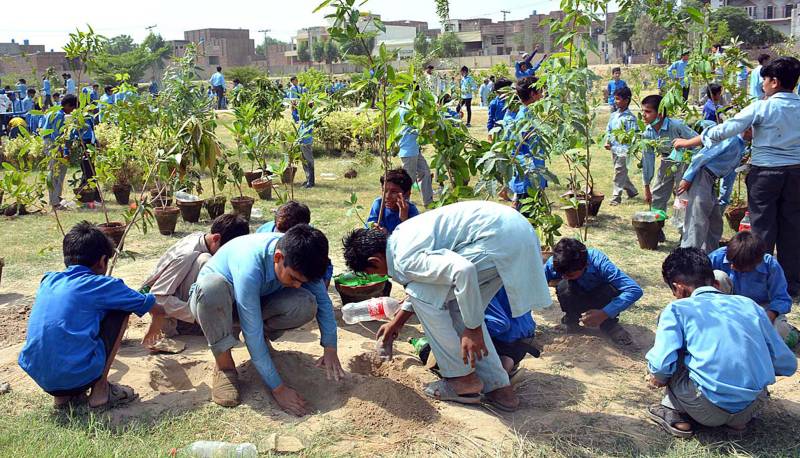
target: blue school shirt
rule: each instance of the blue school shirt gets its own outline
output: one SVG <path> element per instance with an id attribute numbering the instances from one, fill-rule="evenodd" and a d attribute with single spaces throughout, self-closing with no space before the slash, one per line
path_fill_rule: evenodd
<path id="1" fill-rule="evenodd" d="M 509 343 L 513 343 L 521 339 L 533 337 L 535 332 L 536 324 L 531 313 L 527 313 L 515 318 L 512 315 L 510 304 L 505 288 L 501 288 L 488 304 L 485 313 L 485 323 L 488 331 L 491 337 L 501 342 Z"/>
<path id="2" fill-rule="evenodd" d="M 531 63 L 537 51 L 532 51 L 525 60 L 515 62 L 515 78 L 520 79 L 529 76 L 534 76 L 536 71 L 540 68 L 542 62 L 540 61 L 536 64 L 532 66 Z M 528 68 L 525 70 L 521 69 L 521 63 L 525 63 Z"/>
<path id="3" fill-rule="evenodd" d="M 477 85 L 476 85 L 472 76 L 468 75 L 462 78 L 460 82 L 461 96 L 462 99 L 471 99 L 473 95 L 473 92 L 477 89 Z"/>
<path id="4" fill-rule="evenodd" d="M 763 261 L 751 272 L 738 272 L 732 269 L 731 264 L 727 257 L 727 247 L 722 247 L 712 252 L 709 256 L 714 269 L 726 272 L 730 278 L 733 285 L 733 294 L 748 297 L 758 304 L 766 305 L 767 309 L 780 314 L 788 314 L 791 310 L 792 300 L 787 291 L 787 284 L 782 267 L 771 254 L 763 254 Z"/>
<path id="5" fill-rule="evenodd" d="M 753 99 L 759 100 L 764 97 L 763 87 L 762 85 L 763 79 L 760 74 L 762 66 L 760 65 L 753 69 L 750 75 L 749 82 L 749 88 L 748 92 L 750 97 Z"/>
<path id="6" fill-rule="evenodd" d="M 43 123 L 43 129 L 53 131 L 43 137 L 52 141 L 56 141 L 60 134 L 65 121 L 65 114 L 63 110 L 59 110 L 54 113 L 49 114 L 44 116 Z"/>
<path id="7" fill-rule="evenodd" d="M 232 287 L 241 327 L 252 363 L 270 389 L 275 389 L 283 382 L 271 358 L 264 334 L 264 323 L 261 307 L 261 298 L 284 288 L 277 278 L 274 268 L 274 256 L 277 242 L 284 234 L 270 233 L 258 233 L 238 237 L 223 245 L 199 273 L 198 279 L 213 272 L 223 276 Z M 324 347 L 335 348 L 337 344 L 336 323 L 331 300 L 321 279 L 301 286 L 315 296 L 317 304 L 316 318 L 320 329 L 320 344 Z"/>
<path id="8" fill-rule="evenodd" d="M 292 117 L 295 123 L 299 123 L 298 134 L 300 137 L 299 144 L 305 145 L 313 143 L 313 133 L 314 121 L 312 120 L 307 122 L 305 121 L 300 121 L 299 114 L 297 110 L 292 110 Z"/>
<path id="9" fill-rule="evenodd" d="M 44 115 L 35 115 L 28 113 L 26 117 L 28 128 L 29 133 L 33 134 L 37 134 L 42 122 Z"/>
<path id="10" fill-rule="evenodd" d="M 87 267 L 79 265 L 71 265 L 62 272 L 49 272 L 45 274 L 38 289 L 29 320 L 26 341 L 18 359 L 19 366 L 45 391 L 57 391 L 79 388 L 92 382 L 102 375 L 106 361 L 106 352 L 100 336 L 100 323 L 107 311 L 122 311 L 134 313 L 141 317 L 155 305 L 155 297 L 150 294 L 144 295 L 126 286 L 121 279 L 96 274 Z"/>
<path id="11" fill-rule="evenodd" d="M 219 72 L 215 72 L 211 77 L 209 81 L 212 86 L 215 87 L 225 86 L 225 80 L 223 74 Z"/>
<path id="12" fill-rule="evenodd" d="M 746 144 L 740 135 L 732 138 L 728 139 L 709 148 L 704 148 L 694 155 L 682 179 L 692 183 L 696 176 L 703 168 L 707 168 L 715 177 L 720 178 L 725 177 L 735 170 L 739 164 L 746 151 Z"/>
<path id="13" fill-rule="evenodd" d="M 399 150 L 398 157 L 402 158 L 419 156 L 420 152 L 420 149 L 418 141 L 418 131 L 414 128 L 408 125 L 403 128 L 401 137 L 398 142 Z M 408 113 L 408 109 L 404 107 L 400 109 L 400 114 L 401 122 L 404 122 L 405 115 Z"/>
<path id="14" fill-rule="evenodd" d="M 23 109 L 23 105 L 21 100 L 17 98 L 15 98 L 12 102 L 12 112 L 17 113 L 22 113 L 26 111 L 24 110 Z"/>
<path id="15" fill-rule="evenodd" d="M 51 84 L 49 80 L 45 79 L 46 80 L 43 80 L 42 91 L 46 97 L 51 95 Z"/>
<path id="16" fill-rule="evenodd" d="M 528 137 L 528 132 L 519 132 L 521 144 L 518 149 L 516 159 L 521 165 L 525 173 L 522 177 L 516 172 L 507 185 L 515 194 L 525 194 L 533 186 L 529 177 L 533 173 L 537 170 L 543 170 L 545 167 L 544 152 L 541 147 L 539 137 L 535 134 Z M 513 121 L 510 121 L 510 117 L 507 113 L 506 122 L 506 138 L 510 138 L 511 135 L 516 135 L 516 124 L 524 121 L 527 116 L 528 111 L 526 106 L 522 106 L 520 110 L 513 116 Z M 547 187 L 547 181 L 541 176 L 539 176 L 538 188 L 543 189 Z"/>
<path id="17" fill-rule="evenodd" d="M 18 83 L 14 86 L 16 87 L 16 91 L 19 95 L 19 98 L 22 99 L 26 97 L 27 95 L 27 84 Z"/>
<path id="18" fill-rule="evenodd" d="M 643 296 L 643 292 L 640 286 L 631 278 L 610 261 L 606 255 L 597 249 L 588 249 L 588 257 L 586 269 L 582 275 L 576 281 L 579 286 L 588 292 L 604 285 L 609 284 L 618 290 L 619 295 L 602 309 L 612 319 L 628 308 Z M 553 266 L 552 256 L 545 265 L 545 273 L 548 282 L 563 279 L 562 275 L 556 272 Z"/>
<path id="19" fill-rule="evenodd" d="M 490 102 L 488 108 L 488 112 L 487 131 L 491 131 L 497 124 L 498 122 L 503 120 L 507 111 L 504 99 L 498 95 Z"/>
<path id="20" fill-rule="evenodd" d="M 611 151 L 620 156 L 627 156 L 629 145 L 619 143 L 613 133 L 613 131 L 624 128 L 626 132 L 638 130 L 638 124 L 635 116 L 628 108 L 622 112 L 618 110 L 611 114 L 607 125 L 605 141 L 611 145 Z"/>
<path id="21" fill-rule="evenodd" d="M 66 92 L 67 94 L 76 95 L 76 85 L 73 79 L 69 78 L 66 82 Z"/>
<path id="22" fill-rule="evenodd" d="M 652 125 L 647 125 L 643 134 L 643 138 L 652 140 L 657 138 L 661 142 L 658 149 L 658 153 L 663 157 L 668 156 L 672 150 L 672 140 L 678 138 L 687 139 L 691 139 L 697 136 L 697 133 L 683 122 L 676 119 L 665 117 L 660 128 L 657 132 Z M 642 171 L 644 184 L 649 186 L 654 176 L 655 164 L 655 153 L 657 152 L 650 148 L 646 148 L 642 155 Z"/>
<path id="23" fill-rule="evenodd" d="M 394 231 L 396 227 L 402 223 L 400 219 L 399 211 L 396 211 L 389 208 L 384 208 L 380 226 L 386 229 L 389 235 Z M 382 207 L 382 198 L 378 197 L 373 202 L 367 221 L 367 223 L 377 223 L 381 207 Z M 408 215 L 408 219 L 419 215 L 419 211 L 415 204 L 408 202 L 409 208 Z"/>
<path id="24" fill-rule="evenodd" d="M 614 94 L 617 89 L 628 87 L 625 81 L 621 79 L 617 81 L 612 79 L 609 82 L 607 86 L 608 96 L 608 105 L 614 105 Z"/>
<path id="25" fill-rule="evenodd" d="M 704 105 L 703 110 L 703 119 L 710 121 L 717 122 L 717 110 L 722 107 L 718 105 L 712 100 L 708 99 Z"/>
<path id="26" fill-rule="evenodd" d="M 724 139 L 732 137 L 743 132 L 749 127 L 753 127 L 753 135 L 751 161 L 752 165 L 762 167 L 779 167 L 800 165 L 800 131 L 793 120 L 800 120 L 800 96 L 794 93 L 784 92 L 779 92 L 764 100 L 758 100 L 753 102 L 733 117 L 721 124 L 704 131 L 702 135 L 704 145 L 709 146 Z"/>
<path id="27" fill-rule="evenodd" d="M 21 103 L 23 112 L 27 113 L 33 110 L 34 104 L 34 100 L 30 97 L 25 97 L 22 101 Z"/>
<path id="28" fill-rule="evenodd" d="M 678 358 L 682 356 L 690 378 L 709 401 L 730 413 L 740 412 L 752 403 L 767 386 L 775 383 L 775 376 L 791 376 L 797 369 L 797 359 L 778 334 L 763 309 L 750 299 L 742 296 L 722 294 L 712 287 L 707 286 L 696 289 L 689 298 L 677 300 L 669 304 L 660 315 L 653 348 L 646 355 L 649 371 L 664 383 L 677 371 Z"/>
<path id="29" fill-rule="evenodd" d="M 682 88 L 687 86 L 685 75 L 686 70 L 688 63 L 682 60 L 678 60 L 670 65 L 670 66 L 667 70 L 667 74 L 674 79 L 678 79 L 680 81 Z"/>

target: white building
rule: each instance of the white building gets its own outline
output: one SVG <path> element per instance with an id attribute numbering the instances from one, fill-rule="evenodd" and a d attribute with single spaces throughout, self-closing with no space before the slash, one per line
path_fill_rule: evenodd
<path id="1" fill-rule="evenodd" d="M 794 1 L 780 0 L 712 0 L 711 3 L 712 8 L 718 8 L 724 6 L 743 8 L 749 17 L 757 21 L 766 23 L 787 36 L 800 36 L 800 18 L 798 18 L 798 10 L 797 5 Z"/>

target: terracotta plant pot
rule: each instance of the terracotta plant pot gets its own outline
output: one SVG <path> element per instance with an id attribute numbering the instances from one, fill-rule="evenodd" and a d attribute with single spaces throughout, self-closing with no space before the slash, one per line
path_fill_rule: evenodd
<path id="1" fill-rule="evenodd" d="M 568 226 L 574 228 L 583 227 L 587 216 L 587 206 L 585 201 L 580 201 L 577 208 L 569 207 L 561 207 L 565 212 Z"/>
<path id="2" fill-rule="evenodd" d="M 284 184 L 289 184 L 293 182 L 298 168 L 294 166 L 290 166 L 285 169 L 281 176 L 281 182 Z"/>
<path id="3" fill-rule="evenodd" d="M 199 220 L 204 201 L 202 200 L 192 201 L 188 201 L 176 200 L 176 204 L 180 211 L 182 217 L 185 222 L 190 223 L 197 223 Z"/>
<path id="4" fill-rule="evenodd" d="M 262 177 L 264 173 L 262 170 L 253 170 L 255 171 L 245 172 L 245 178 L 249 187 L 252 187 L 252 182 L 257 179 Z"/>
<path id="5" fill-rule="evenodd" d="M 598 215 L 600 208 L 605 196 L 601 193 L 593 193 L 589 200 L 588 205 L 588 215 L 594 217 Z"/>
<path id="6" fill-rule="evenodd" d="M 204 205 L 208 213 L 211 220 L 213 220 L 219 216 L 225 213 L 226 197 L 222 196 L 216 196 L 216 197 L 209 199 L 205 201 Z"/>
<path id="7" fill-rule="evenodd" d="M 730 206 L 725 210 L 724 214 L 730 228 L 734 231 L 738 232 L 740 223 L 748 209 L 747 203 L 738 203 L 740 204 Z"/>
<path id="8" fill-rule="evenodd" d="M 115 248 L 122 249 L 120 242 L 122 241 L 122 237 L 126 229 L 126 225 L 122 222 L 111 222 L 107 223 L 97 224 L 98 229 L 109 237 L 114 243 Z"/>
<path id="9" fill-rule="evenodd" d="M 267 177 L 263 177 L 257 179 L 253 181 L 252 186 L 262 200 L 272 200 L 272 189 L 273 185 L 271 180 Z"/>
<path id="10" fill-rule="evenodd" d="M 633 220 L 632 224 L 636 232 L 637 238 L 640 248 L 650 250 L 657 250 L 659 242 L 658 241 L 662 226 L 662 221 L 654 221 L 650 222 L 644 221 L 637 221 Z"/>
<path id="11" fill-rule="evenodd" d="M 348 169 L 344 174 L 344 177 L 347 179 L 354 179 L 357 177 L 358 173 L 356 170 L 351 168 L 352 169 Z"/>
<path id="12" fill-rule="evenodd" d="M 15 202 L 14 204 L 10 204 L 5 208 L 3 212 L 4 216 L 13 216 L 17 214 L 18 205 Z"/>
<path id="13" fill-rule="evenodd" d="M 151 202 L 154 207 L 168 207 L 172 206 L 172 194 L 168 191 L 164 190 L 152 189 L 150 192 L 151 198 Z"/>
<path id="14" fill-rule="evenodd" d="M 94 202 L 99 200 L 99 197 L 95 189 L 83 186 L 85 187 L 74 188 L 74 192 L 77 199 L 82 203 L 89 203 Z"/>
<path id="15" fill-rule="evenodd" d="M 335 282 L 334 281 L 335 287 L 341 298 L 343 304 L 353 303 L 372 298 L 383 297 L 387 297 L 390 295 L 392 287 L 391 281 L 385 281 L 368 285 L 356 286 L 345 286 Z"/>
<path id="16" fill-rule="evenodd" d="M 112 187 L 112 191 L 115 197 L 116 202 L 120 205 L 129 205 L 130 201 L 130 196 L 132 189 L 131 185 L 121 184 L 114 184 Z"/>
<path id="17" fill-rule="evenodd" d="M 255 200 L 251 197 L 245 196 L 237 197 L 231 199 L 231 204 L 233 208 L 234 213 L 242 216 L 245 220 L 250 221 L 251 211 Z"/>
<path id="18" fill-rule="evenodd" d="M 156 207 L 154 211 L 159 231 L 163 235 L 170 235 L 174 234 L 180 209 L 176 207 Z"/>

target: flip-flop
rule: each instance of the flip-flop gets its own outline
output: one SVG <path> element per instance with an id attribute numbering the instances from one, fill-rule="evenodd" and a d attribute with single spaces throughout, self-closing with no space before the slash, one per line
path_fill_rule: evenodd
<path id="1" fill-rule="evenodd" d="M 692 422 L 679 412 L 661 405 L 649 406 L 646 412 L 649 418 L 656 423 L 673 436 L 680 438 L 689 438 L 693 436 L 694 432 L 693 430 L 684 431 L 677 428 L 674 425 L 678 423 L 690 423 Z"/>
<path id="2" fill-rule="evenodd" d="M 109 383 L 108 394 L 108 399 L 106 403 L 98 406 L 89 406 L 90 410 L 100 413 L 110 409 L 128 404 L 138 399 L 139 395 L 129 386 L 118 384 Z"/>
<path id="3" fill-rule="evenodd" d="M 182 342 L 171 339 L 165 337 L 160 339 L 152 345 L 148 347 L 150 354 L 157 354 L 161 353 L 170 354 L 176 354 L 180 353 L 185 350 L 186 344 Z"/>
<path id="4" fill-rule="evenodd" d="M 426 385 L 423 391 L 425 395 L 431 398 L 442 401 L 450 401 L 470 405 L 476 405 L 481 403 L 481 393 L 476 393 L 458 394 L 446 380 L 439 380 Z"/>

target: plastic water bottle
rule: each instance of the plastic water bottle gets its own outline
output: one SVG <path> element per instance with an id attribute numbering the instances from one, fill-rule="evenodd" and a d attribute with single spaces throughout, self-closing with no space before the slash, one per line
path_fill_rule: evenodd
<path id="1" fill-rule="evenodd" d="M 750 231 L 751 229 L 751 223 L 749 211 L 746 211 L 744 216 L 740 223 L 738 230 L 739 232 L 744 231 Z"/>
<path id="2" fill-rule="evenodd" d="M 188 193 L 182 190 L 176 192 L 175 195 L 176 200 L 180 201 L 189 202 L 198 201 L 199 197 Z"/>
<path id="3" fill-rule="evenodd" d="M 672 225 L 680 230 L 683 227 L 685 218 L 686 210 L 688 206 L 688 199 L 684 198 L 680 196 L 676 196 L 673 206 L 673 212 Z"/>
<path id="4" fill-rule="evenodd" d="M 346 324 L 353 324 L 364 321 L 391 319 L 397 312 L 401 306 L 400 302 L 393 298 L 389 297 L 380 297 L 378 298 L 373 298 L 359 302 L 347 304 L 342 307 L 343 318 Z"/>
<path id="5" fill-rule="evenodd" d="M 418 355 L 423 364 L 427 364 L 427 361 L 431 351 L 431 347 L 430 346 L 427 338 L 423 336 L 419 338 L 412 338 L 408 341 L 414 348 L 415 353 Z"/>
<path id="6" fill-rule="evenodd" d="M 235 458 L 255 458 L 259 455 L 256 446 L 251 443 L 234 444 L 225 442 L 213 441 L 197 441 L 182 450 L 179 456 L 186 456 L 200 458 L 230 457 Z"/>

